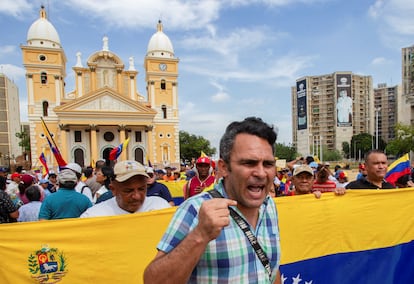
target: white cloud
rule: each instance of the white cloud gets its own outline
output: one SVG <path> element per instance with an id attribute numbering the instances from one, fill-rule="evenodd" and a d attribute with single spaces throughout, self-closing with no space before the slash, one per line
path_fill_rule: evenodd
<path id="1" fill-rule="evenodd" d="M 214 102 L 221 102 L 228 101 L 230 98 L 229 94 L 224 92 L 217 92 L 216 94 L 212 96 L 211 100 Z"/>
<path id="2" fill-rule="evenodd" d="M 371 17 L 375 20 L 378 21 L 379 29 L 385 38 L 388 36 L 397 35 L 406 37 L 407 36 L 414 36 L 414 1 L 410 0 L 391 0 L 387 1 L 381 0 L 377 0 L 374 4 L 369 7 L 368 14 Z"/>
<path id="3" fill-rule="evenodd" d="M 382 65 L 390 63 L 392 63 L 391 61 L 386 59 L 387 58 L 381 57 L 377 57 L 373 59 L 371 63 L 373 65 Z"/>
<path id="4" fill-rule="evenodd" d="M 110 26 L 130 28 L 149 27 L 153 27 L 154 19 L 160 19 L 164 22 L 168 22 L 168 29 L 192 29 L 204 27 L 216 19 L 217 19 L 220 8 L 220 1 L 216 0 L 204 1 L 190 1 L 168 0 L 119 0 L 115 1 L 107 0 L 72 0 L 66 2 L 66 5 L 90 16 L 96 18 L 100 18 Z"/>
<path id="5" fill-rule="evenodd" d="M 229 100 L 230 99 L 230 95 L 226 92 L 225 91 L 225 87 L 222 85 L 216 82 L 211 82 L 211 86 L 212 85 L 218 89 L 218 92 L 211 97 L 211 101 L 214 102 L 224 102 Z"/>
<path id="6" fill-rule="evenodd" d="M 31 11 L 33 3 L 30 2 L 26 0 L 2 0 L 0 6 L 0 14 L 4 14 L 14 16 L 12 17 L 22 18 L 23 15 Z"/>
<path id="7" fill-rule="evenodd" d="M 16 80 L 23 79 L 25 75 L 25 70 L 24 68 L 9 64 L 0 64 L 0 73 L 2 73 L 6 75 L 9 79 L 14 81 Z"/>
<path id="8" fill-rule="evenodd" d="M 0 58 L 4 57 L 15 52 L 16 52 L 17 48 L 16 46 L 10 45 L 6 45 L 4 46 L 0 46 Z"/>

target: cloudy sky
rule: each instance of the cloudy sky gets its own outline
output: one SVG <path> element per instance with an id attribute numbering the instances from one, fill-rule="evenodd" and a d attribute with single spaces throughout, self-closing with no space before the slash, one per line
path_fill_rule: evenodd
<path id="1" fill-rule="evenodd" d="M 180 129 L 209 139 L 212 145 L 217 148 L 219 139 L 228 123 L 249 116 L 258 116 L 279 129 L 278 142 L 292 143 L 291 110 L 291 87 L 300 76 L 328 74 L 337 71 L 350 71 L 362 75 L 372 75 L 374 84 L 385 83 L 391 86 L 401 83 L 401 48 L 414 45 L 414 0 L 406 0 L 198 0 L 67 0 L 63 1 L 43 0 L 2 0 L 0 7 L 0 71 L 19 85 L 22 121 L 27 121 L 27 99 L 20 45 L 26 43 L 27 32 L 31 24 L 38 19 L 40 6 L 45 5 L 50 20 L 58 32 L 67 58 L 66 92 L 70 92 L 74 87 L 72 67 L 76 64 L 76 53 L 81 51 L 84 66 L 88 57 L 96 51 L 102 49 L 102 37 L 109 36 L 109 49 L 122 58 L 127 67 L 129 56 L 135 57 L 135 65 L 138 71 L 138 91 L 146 97 L 143 64 L 149 39 L 156 30 L 157 20 L 162 19 L 165 32 L 172 41 L 176 55 L 180 60 L 179 91 Z"/>

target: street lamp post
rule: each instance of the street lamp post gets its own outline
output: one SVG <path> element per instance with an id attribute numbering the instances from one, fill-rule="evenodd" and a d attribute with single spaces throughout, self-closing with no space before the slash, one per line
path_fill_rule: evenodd
<path id="1" fill-rule="evenodd" d="M 378 116 L 379 118 L 379 113 L 381 109 L 382 108 L 378 107 L 376 109 L 375 107 L 375 112 L 376 118 L 375 116 L 376 122 L 376 149 L 378 149 L 378 141 L 379 137 L 378 133 L 379 129 L 378 120 L 379 120 Z"/>
<path id="2" fill-rule="evenodd" d="M 324 137 L 320 136 L 320 161 L 322 164 L 323 160 L 323 153 L 322 142 L 323 138 Z"/>

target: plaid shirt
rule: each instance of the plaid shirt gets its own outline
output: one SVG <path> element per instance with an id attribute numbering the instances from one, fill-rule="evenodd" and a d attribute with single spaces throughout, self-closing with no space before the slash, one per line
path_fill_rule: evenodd
<path id="1" fill-rule="evenodd" d="M 264 267 L 244 233 L 232 218 L 230 225 L 224 228 L 219 236 L 214 240 L 210 241 L 193 272 L 188 283 L 273 283 L 278 268 L 280 263 L 280 245 L 277 210 L 275 204 L 271 198 L 267 196 L 260 208 L 259 218 L 255 230 L 251 228 L 262 248 L 269 259 L 272 270 L 272 279 L 271 282 Z M 212 198 L 209 193 L 205 192 L 193 197 L 184 202 L 177 210 L 168 227 L 157 248 L 162 251 L 168 253 L 172 251 L 198 223 L 198 212 L 203 201 L 207 200 Z M 228 197 L 224 189 L 222 182 L 214 187 L 225 197 Z M 233 208 L 242 216 L 241 212 L 235 207 Z"/>

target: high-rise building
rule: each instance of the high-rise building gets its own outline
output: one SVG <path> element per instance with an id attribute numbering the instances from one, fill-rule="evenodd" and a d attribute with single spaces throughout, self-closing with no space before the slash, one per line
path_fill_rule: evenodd
<path id="1" fill-rule="evenodd" d="M 378 88 L 374 88 L 374 101 L 375 123 L 375 132 L 374 134 L 376 138 L 378 137 L 382 139 L 387 143 L 395 138 L 395 126 L 399 120 L 399 116 L 404 114 L 399 112 L 401 101 L 400 97 L 401 95 L 401 87 L 397 85 L 395 86 L 389 87 L 384 83 L 381 84 L 378 84 Z"/>
<path id="2" fill-rule="evenodd" d="M 67 59 L 57 31 L 47 18 L 45 9 L 41 7 L 40 16 L 30 27 L 27 34 L 27 43 L 21 46 L 24 66 L 26 70 L 26 81 L 28 93 L 28 116 L 30 127 L 30 133 L 32 164 L 37 164 L 41 152 L 45 154 L 49 167 L 55 168 L 57 164 L 50 149 L 41 121 L 43 118 L 66 162 L 75 162 L 83 166 L 89 165 L 103 158 L 108 160 L 110 151 L 129 138 L 129 142 L 119 159 L 130 159 L 146 164 L 148 160 L 155 166 L 179 166 L 180 159 L 179 148 L 178 83 L 178 67 L 179 59 L 175 57 L 172 43 L 164 32 L 162 22 L 158 22 L 157 29 L 150 39 L 144 61 L 146 88 L 147 92 L 146 97 L 137 92 L 137 73 L 133 56 L 129 58 L 127 68 L 121 58 L 109 48 L 109 38 L 105 36 L 103 40 L 102 49 L 90 55 L 85 62 L 80 51 L 76 55 L 77 61 L 73 69 L 75 80 L 75 90 L 65 92 L 66 63 Z"/>
<path id="3" fill-rule="evenodd" d="M 20 114 L 19 105 L 19 95 L 17 85 L 4 75 L 0 73 L 0 155 L 1 166 L 9 167 L 11 160 L 22 154 L 22 150 L 19 146 L 20 139 L 16 137 L 16 133 L 21 132 Z"/>
<path id="4" fill-rule="evenodd" d="M 342 146 L 343 142 L 348 142 L 350 147 L 352 136 L 361 133 L 374 133 L 374 128 L 373 119 L 374 115 L 373 110 L 373 99 L 372 80 L 371 76 L 363 76 L 354 74 L 350 72 L 334 72 L 336 73 L 316 76 L 308 76 L 297 79 L 296 86 L 292 87 L 291 95 L 292 101 L 292 114 L 293 143 L 299 153 L 303 155 L 313 154 L 320 156 L 319 149 L 336 150 L 342 152 Z"/>
<path id="5" fill-rule="evenodd" d="M 400 122 L 406 125 L 412 125 L 414 122 L 414 44 L 413 46 L 402 48 L 402 104 L 400 109 L 399 118 L 399 122 Z"/>

